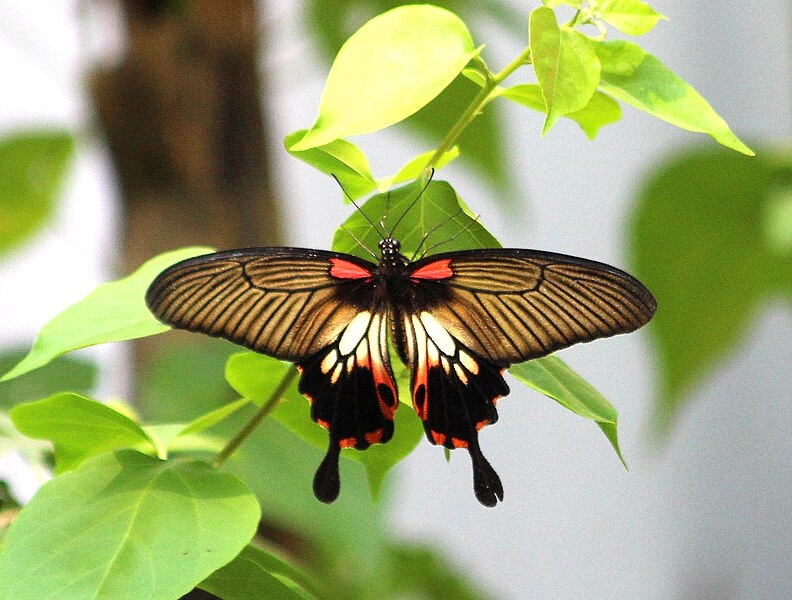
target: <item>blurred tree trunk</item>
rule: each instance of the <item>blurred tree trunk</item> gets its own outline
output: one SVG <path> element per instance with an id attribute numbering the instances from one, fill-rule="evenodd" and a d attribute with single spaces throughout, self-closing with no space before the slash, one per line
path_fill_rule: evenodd
<path id="1" fill-rule="evenodd" d="M 277 245 L 282 242 L 280 212 L 272 191 L 268 141 L 258 66 L 262 35 L 256 0 L 187 0 L 121 0 L 126 19 L 127 53 L 118 64 L 97 69 L 91 77 L 93 100 L 107 139 L 122 191 L 122 226 L 123 270 L 127 273 L 158 252 L 189 245 L 209 245 L 219 249 L 261 245 Z M 135 345 L 134 372 L 139 371 L 143 360 L 165 341 L 158 337 L 141 340 Z"/>
<path id="2" fill-rule="evenodd" d="M 223 1 L 123 0 L 127 31 L 127 54 L 119 64 L 95 72 L 92 83 L 95 105 L 106 133 L 123 192 L 123 244 L 127 271 L 158 252 L 190 244 L 206 244 L 221 248 L 257 245 L 275 245 L 281 241 L 279 212 L 272 193 L 260 79 L 257 68 L 261 34 L 255 0 L 229 0 Z"/>

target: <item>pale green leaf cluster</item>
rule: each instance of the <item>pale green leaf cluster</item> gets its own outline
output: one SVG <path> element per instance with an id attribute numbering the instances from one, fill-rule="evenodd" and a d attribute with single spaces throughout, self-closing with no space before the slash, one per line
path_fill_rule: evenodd
<path id="1" fill-rule="evenodd" d="M 546 1 L 528 17 L 528 46 L 502 72 L 491 72 L 463 22 L 449 11 L 430 5 L 402 6 L 382 14 L 361 27 L 341 48 L 328 75 L 316 123 L 310 128 L 286 136 L 285 146 L 293 155 L 338 179 L 349 197 L 356 199 L 418 176 L 424 167 L 438 168 L 457 156 L 456 144 L 460 135 L 494 99 L 501 97 L 544 114 L 543 136 L 563 117 L 575 121 L 591 140 L 602 127 L 620 120 L 618 99 L 683 129 L 709 134 L 721 144 L 743 153 L 753 154 L 695 89 L 653 57 L 631 42 L 605 41 L 608 24 L 629 35 L 644 35 L 665 17 L 641 0 Z M 394 176 L 375 178 L 364 153 L 344 137 L 377 131 L 406 119 L 434 99 L 461 74 L 482 89 L 435 150 L 416 157 Z M 530 65 L 538 83 L 504 87 L 500 84 L 517 70 Z M 562 4 L 576 9 L 573 19 L 561 25 L 554 10 Z M 592 38 L 583 27 L 594 25 L 601 34 Z"/>

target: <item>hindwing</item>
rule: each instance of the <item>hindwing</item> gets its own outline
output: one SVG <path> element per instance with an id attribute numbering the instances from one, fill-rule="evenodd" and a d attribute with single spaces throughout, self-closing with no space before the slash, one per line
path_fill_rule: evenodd
<path id="1" fill-rule="evenodd" d="M 498 417 L 495 404 L 500 397 L 510 393 L 502 374 L 504 369 L 479 356 L 449 334 L 431 313 L 424 311 L 419 313 L 406 313 L 402 315 L 407 360 L 411 375 L 411 391 L 415 410 L 423 422 L 427 438 L 430 442 L 450 449 L 464 448 L 469 451 L 473 463 L 474 489 L 478 501 L 487 506 L 493 506 L 503 498 L 503 488 L 498 475 L 483 455 L 478 444 L 478 431 L 486 425 L 496 422 Z"/>

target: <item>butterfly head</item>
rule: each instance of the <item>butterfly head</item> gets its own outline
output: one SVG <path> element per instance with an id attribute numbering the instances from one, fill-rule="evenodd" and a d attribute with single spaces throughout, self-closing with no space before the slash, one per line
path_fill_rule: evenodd
<path id="1" fill-rule="evenodd" d="M 378 243 L 381 254 L 381 258 L 380 260 L 382 264 L 394 265 L 397 264 L 403 265 L 405 261 L 404 257 L 400 254 L 401 245 L 399 241 L 391 237 L 386 237 Z"/>

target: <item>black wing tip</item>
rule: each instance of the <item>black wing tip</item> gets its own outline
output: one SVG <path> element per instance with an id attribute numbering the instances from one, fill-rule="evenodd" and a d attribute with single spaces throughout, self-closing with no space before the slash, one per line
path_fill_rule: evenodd
<path id="1" fill-rule="evenodd" d="M 340 492 L 340 486 L 339 463 L 340 447 L 335 443 L 331 441 L 328 451 L 317 470 L 313 480 L 313 491 L 316 498 L 320 501 L 326 504 L 331 504 L 336 500 Z"/>

